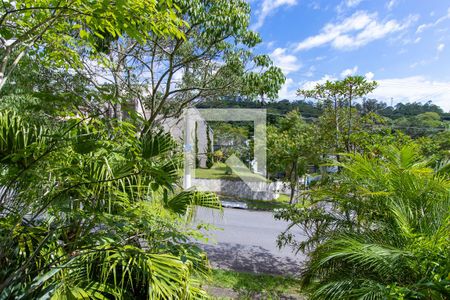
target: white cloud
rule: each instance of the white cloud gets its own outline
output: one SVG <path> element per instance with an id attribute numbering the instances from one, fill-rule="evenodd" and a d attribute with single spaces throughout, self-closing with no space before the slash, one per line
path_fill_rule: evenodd
<path id="1" fill-rule="evenodd" d="M 347 7 L 354 7 L 358 5 L 363 1 L 361 0 L 346 0 L 345 3 Z"/>
<path id="2" fill-rule="evenodd" d="M 368 14 L 366 11 L 358 11 L 351 16 L 345 19 L 340 23 L 329 23 L 324 26 L 319 34 L 314 36 L 309 37 L 297 44 L 296 50 L 298 51 L 311 49 L 317 47 L 329 44 L 333 47 L 340 50 L 356 49 L 373 41 L 383 38 L 388 35 L 405 29 L 411 25 L 418 18 L 415 16 L 410 16 L 402 22 L 396 20 L 380 21 L 379 22 L 377 13 Z"/>
<path id="3" fill-rule="evenodd" d="M 317 68 L 313 65 L 309 67 L 307 71 L 308 72 L 306 72 L 302 75 L 308 77 L 313 77 L 315 73 L 316 69 Z"/>
<path id="4" fill-rule="evenodd" d="M 374 73 L 373 72 L 369 72 L 365 74 L 365 78 L 370 81 L 373 80 L 374 76 Z"/>
<path id="5" fill-rule="evenodd" d="M 446 110 L 450 110 L 450 82 L 440 81 L 431 81 L 422 76 L 413 76 L 411 77 L 385 79 L 377 80 L 379 87 L 369 96 L 380 100 L 389 102 L 392 98 L 395 101 L 394 104 L 400 102 L 423 102 L 431 100 L 434 103 L 442 107 Z"/>
<path id="6" fill-rule="evenodd" d="M 306 81 L 302 83 L 300 88 L 306 90 L 310 90 L 315 88 L 317 84 L 323 84 L 328 81 L 333 81 L 337 80 L 337 78 L 331 75 L 324 75 L 321 79 L 314 81 Z"/>
<path id="7" fill-rule="evenodd" d="M 271 41 L 266 43 L 266 47 L 269 49 L 273 48 L 273 47 L 275 43 L 274 41 Z"/>
<path id="8" fill-rule="evenodd" d="M 392 0 L 388 1 L 388 2 L 386 6 L 388 10 L 392 10 L 395 5 L 397 4 L 397 0 Z"/>
<path id="9" fill-rule="evenodd" d="M 379 85 L 368 97 L 377 99 L 386 102 L 390 104 L 392 98 L 394 105 L 401 102 L 422 102 L 430 101 L 442 107 L 445 111 L 450 111 L 450 81 L 435 81 L 429 80 L 423 76 L 410 76 L 412 77 L 378 79 L 376 80 Z M 313 81 L 304 81 L 300 83 L 300 89 L 311 90 L 318 84 L 322 84 L 328 81 L 334 81 L 338 79 L 331 75 L 324 75 L 321 79 Z M 288 88 L 294 83 L 290 77 L 286 82 L 285 93 L 292 95 L 295 91 Z M 366 80 L 373 80 L 374 76 L 373 72 L 369 72 L 365 74 Z M 292 97 L 283 97 L 285 98 L 292 99 Z"/>
<path id="10" fill-rule="evenodd" d="M 363 0 L 345 0 L 341 2 L 336 6 L 336 10 L 338 14 L 342 14 L 348 9 L 354 8 L 355 7 L 359 5 L 362 1 Z"/>
<path id="11" fill-rule="evenodd" d="M 343 78 L 354 75 L 356 74 L 358 70 L 358 66 L 354 66 L 353 68 L 346 69 L 341 72 L 340 76 Z"/>
<path id="12" fill-rule="evenodd" d="M 262 27 L 264 23 L 266 18 L 277 9 L 280 7 L 285 6 L 293 6 L 297 4 L 297 0 L 263 0 L 263 1 L 260 7 L 256 12 L 257 17 L 257 21 L 252 27 L 253 30 L 257 30 Z"/>
<path id="13" fill-rule="evenodd" d="M 450 19 L 450 8 L 448 8 L 447 13 L 447 14 L 441 17 L 437 20 L 434 22 L 430 23 L 426 23 L 419 25 L 416 31 L 416 33 L 421 33 L 426 30 L 430 28 L 434 27 L 447 20 Z"/>
<path id="14" fill-rule="evenodd" d="M 414 69 L 414 68 L 418 67 L 422 67 L 430 64 L 435 62 L 439 60 L 441 51 L 444 51 L 446 45 L 443 43 L 441 43 L 437 45 L 436 50 L 437 54 L 433 57 L 429 57 L 429 58 L 414 62 L 415 63 L 410 64 L 410 68 Z"/>
<path id="15" fill-rule="evenodd" d="M 308 5 L 308 7 L 314 10 L 319 10 L 321 7 L 319 2 L 313 1 L 314 2 L 310 2 Z"/>
<path id="16" fill-rule="evenodd" d="M 415 39 L 407 37 L 405 38 L 401 36 L 398 37 L 390 40 L 392 43 L 393 44 L 398 44 L 398 41 L 402 41 L 400 42 L 404 45 L 416 44 L 420 42 L 422 38 L 421 37 L 413 38 Z"/>
<path id="17" fill-rule="evenodd" d="M 286 99 L 291 100 L 296 98 L 297 97 L 296 92 L 297 91 L 295 87 L 293 89 L 292 87 L 294 84 L 294 82 L 292 78 L 287 78 L 284 84 L 280 90 L 278 94 L 278 99 Z"/>
<path id="18" fill-rule="evenodd" d="M 287 54 L 285 48 L 276 48 L 270 55 L 271 58 L 276 66 L 280 67 L 284 74 L 286 75 L 292 72 L 294 72 L 300 69 L 301 65 L 298 61 L 297 57 L 293 55 Z"/>
<path id="19" fill-rule="evenodd" d="M 413 62 L 415 63 L 410 64 L 410 68 L 414 69 L 414 68 L 418 67 L 422 67 L 427 65 L 431 63 L 436 60 L 436 57 L 433 57 L 435 58 L 421 60 L 419 61 Z"/>
<path id="20" fill-rule="evenodd" d="M 416 33 L 420 33 L 424 31 L 426 29 L 432 26 L 430 22 L 429 24 L 423 24 L 419 25 L 416 31 Z"/>

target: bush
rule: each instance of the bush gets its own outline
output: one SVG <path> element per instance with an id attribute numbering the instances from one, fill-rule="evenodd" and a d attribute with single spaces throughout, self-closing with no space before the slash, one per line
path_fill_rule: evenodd
<path id="1" fill-rule="evenodd" d="M 416 146 L 406 146 L 400 149 L 392 147 L 384 148 L 378 156 L 354 155 L 347 155 L 347 161 L 339 164 L 343 171 L 332 181 L 311 192 L 311 201 L 303 205 L 298 205 L 278 212 L 277 218 L 290 221 L 306 230 L 309 238 L 305 241 L 297 241 L 292 231 L 284 232 L 279 238 L 279 245 L 290 245 L 308 254 L 309 260 L 302 275 L 302 284 L 311 294 L 312 299 L 448 299 L 450 295 L 450 238 L 450 199 L 449 194 L 450 184 L 449 175 L 437 174 L 431 169 L 427 167 L 428 161 L 419 155 Z"/>
<path id="2" fill-rule="evenodd" d="M 191 191 L 178 193 L 172 188 L 178 180 L 178 168 L 181 158 L 175 155 L 175 144 L 169 135 L 159 132 L 141 132 L 132 124 L 121 121 L 109 126 L 106 120 L 92 118 L 88 119 L 54 120 L 52 129 L 34 124 L 9 111 L 0 111 L 0 132 L 4 138 L 0 142 L 0 162 L 2 173 L 0 184 L 3 188 L 0 195 L 0 299 L 34 299 L 50 297 L 54 299 L 177 299 L 207 297 L 194 277 L 207 275 L 208 265 L 204 253 L 190 243 L 194 231 L 186 229 L 185 220 L 191 216 L 193 205 L 220 208 L 220 203 L 215 195 Z"/>

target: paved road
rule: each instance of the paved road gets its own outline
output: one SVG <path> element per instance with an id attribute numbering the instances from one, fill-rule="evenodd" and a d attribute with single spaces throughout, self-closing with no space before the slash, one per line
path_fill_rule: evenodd
<path id="1" fill-rule="evenodd" d="M 295 255 L 289 248 L 278 249 L 276 242 L 277 236 L 287 228 L 288 223 L 275 220 L 271 212 L 265 212 L 225 208 L 222 216 L 215 211 L 204 209 L 200 209 L 197 216 L 198 222 L 210 223 L 224 230 L 211 230 L 208 234 L 211 238 L 211 242 L 200 246 L 208 253 L 211 263 L 216 267 L 233 269 L 239 271 L 243 271 L 276 274 L 288 274 L 293 275 L 298 273 L 301 263 L 305 259 L 301 254 Z"/>

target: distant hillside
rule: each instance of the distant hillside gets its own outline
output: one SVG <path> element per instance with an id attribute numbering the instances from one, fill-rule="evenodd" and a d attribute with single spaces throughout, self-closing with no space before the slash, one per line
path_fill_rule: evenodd
<path id="1" fill-rule="evenodd" d="M 265 108 L 269 111 L 269 116 L 284 115 L 288 112 L 294 110 L 299 110 L 302 116 L 307 119 L 312 118 L 318 118 L 322 112 L 321 105 L 314 101 L 302 100 L 290 101 L 286 99 L 264 103 L 243 99 L 219 99 L 196 103 L 196 107 L 201 108 Z M 450 121 L 450 113 L 446 112 L 440 107 L 434 104 L 430 101 L 423 103 L 413 102 L 415 103 L 399 103 L 394 106 L 389 106 L 384 102 L 373 99 L 366 99 L 354 106 L 362 113 L 374 112 L 380 115 L 395 120 L 403 117 L 410 118 L 428 112 L 438 113 L 443 121 Z"/>

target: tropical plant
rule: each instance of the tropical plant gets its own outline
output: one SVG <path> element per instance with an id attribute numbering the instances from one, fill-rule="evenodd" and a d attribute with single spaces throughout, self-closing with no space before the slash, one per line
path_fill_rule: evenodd
<path id="1" fill-rule="evenodd" d="M 134 124 L 90 117 L 79 118 L 53 119 L 53 128 L 22 118 L 17 112 L 4 110 L 0 114 L 0 162 L 2 173 L 1 181 L 0 222 L 0 298 L 5 299 L 112 299 L 186 299 L 207 297 L 193 275 L 200 276 L 207 274 L 208 264 L 204 253 L 190 243 L 198 234 L 186 224 L 197 205 L 220 209 L 220 203 L 214 194 L 187 191 L 179 192 L 177 187 L 179 161 L 175 144 L 169 135 L 160 132 L 140 131 Z"/>
<path id="2" fill-rule="evenodd" d="M 450 185 L 449 174 L 435 172 L 427 166 L 429 162 L 422 157 L 417 146 L 412 144 L 398 148 L 393 146 L 385 147 L 379 154 L 345 154 L 346 161 L 337 164 L 342 168 L 342 172 L 329 182 L 311 193 L 311 201 L 307 204 L 289 208 L 278 213 L 277 217 L 292 222 L 290 229 L 300 226 L 309 237 L 305 240 L 298 242 L 292 230 L 285 231 L 279 238 L 280 245 L 292 245 L 296 250 L 308 253 L 309 260 L 302 274 L 302 284 L 310 292 L 311 299 L 447 299 L 450 295 L 450 200 L 449 193 Z"/>

